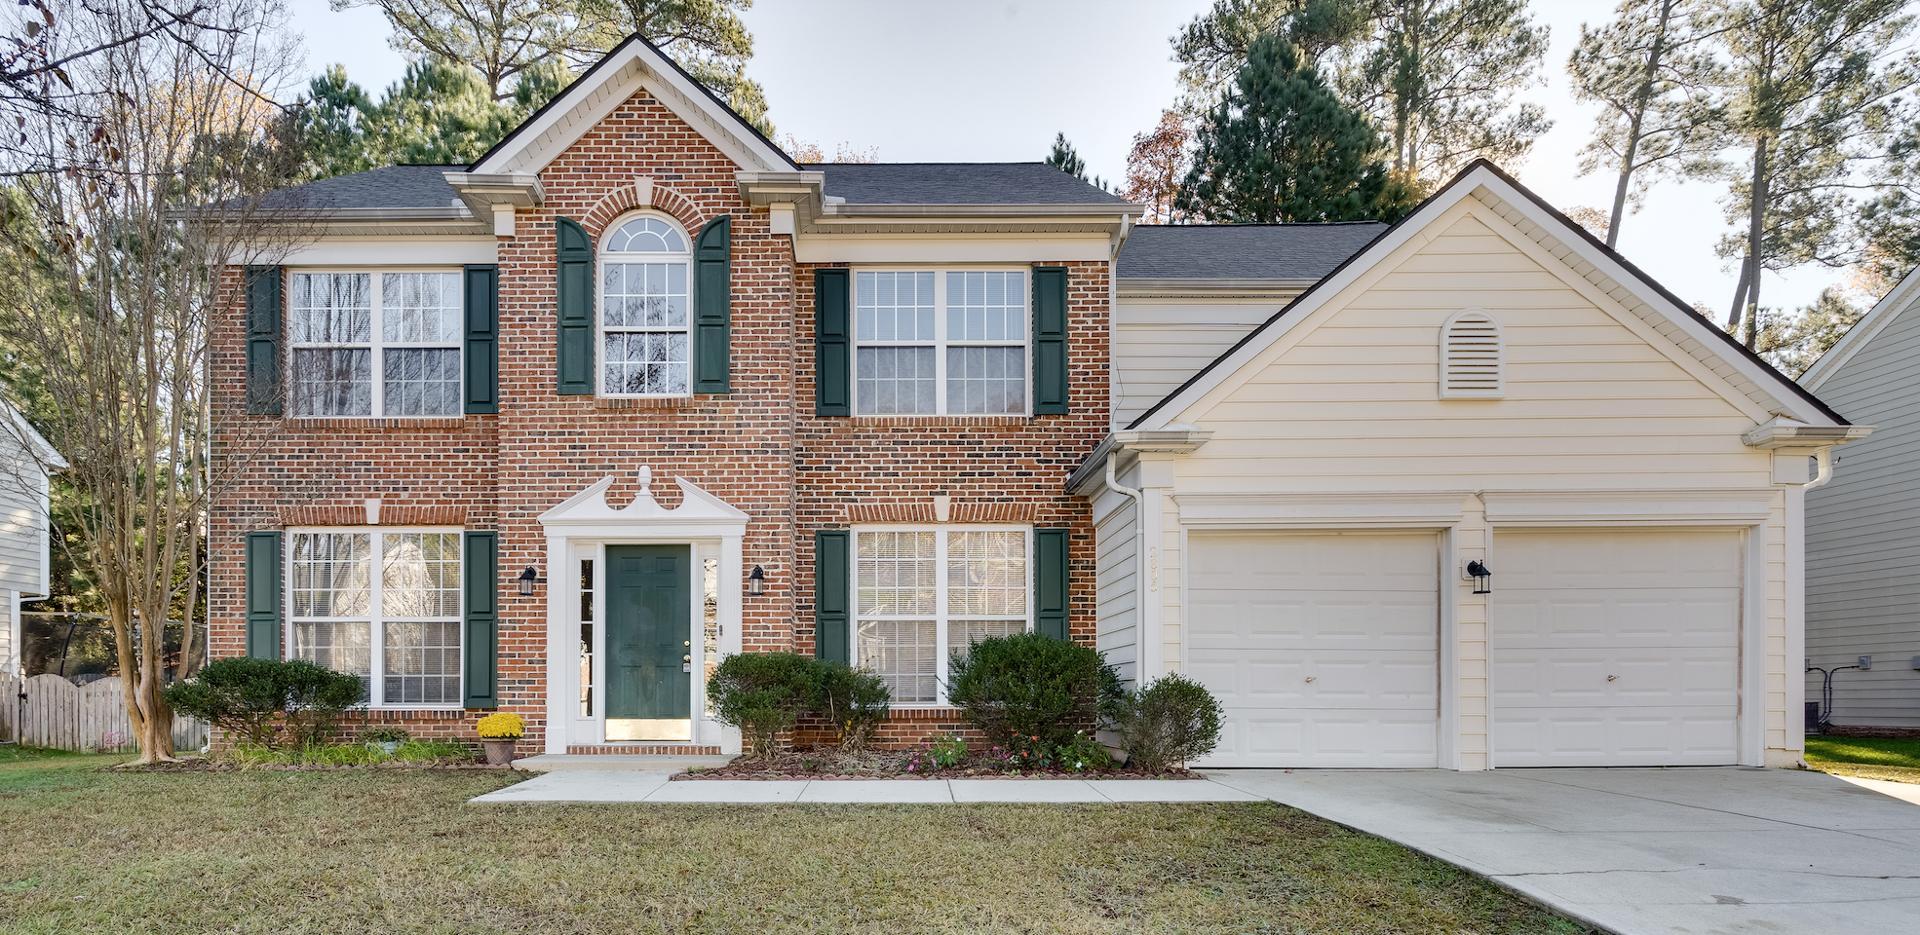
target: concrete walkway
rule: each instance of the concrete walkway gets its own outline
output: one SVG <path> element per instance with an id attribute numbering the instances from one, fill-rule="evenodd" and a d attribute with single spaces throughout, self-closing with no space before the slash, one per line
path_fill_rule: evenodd
<path id="1" fill-rule="evenodd" d="M 473 799 L 475 803 L 543 802 L 937 804 L 976 803 L 1259 802 L 1255 794 L 1204 780 L 953 779 L 949 780 L 825 780 L 809 781 L 705 780 L 669 781 L 669 771 L 558 768 L 532 779 Z"/>

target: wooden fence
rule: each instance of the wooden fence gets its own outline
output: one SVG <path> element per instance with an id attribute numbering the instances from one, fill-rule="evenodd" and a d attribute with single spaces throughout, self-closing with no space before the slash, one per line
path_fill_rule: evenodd
<path id="1" fill-rule="evenodd" d="M 136 744 L 126 710 L 121 680 L 117 677 L 104 678 L 79 686 L 56 674 L 41 674 L 24 679 L 0 673 L 0 739 L 12 740 L 22 745 L 66 750 L 111 752 L 135 749 Z M 208 726 L 194 719 L 178 715 L 171 726 L 176 750 L 197 751 L 207 744 Z"/>

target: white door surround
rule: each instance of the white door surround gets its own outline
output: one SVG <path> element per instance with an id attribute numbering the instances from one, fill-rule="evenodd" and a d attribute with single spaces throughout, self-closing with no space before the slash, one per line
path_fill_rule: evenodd
<path id="1" fill-rule="evenodd" d="M 547 620 L 547 712 L 546 753 L 563 753 L 572 745 L 605 745 L 602 709 L 596 700 L 592 717 L 580 713 L 579 632 L 581 599 L 580 560 L 595 559 L 592 585 L 594 609 L 593 685 L 604 686 L 604 548 L 609 545 L 685 544 L 692 548 L 689 634 L 692 651 L 692 746 L 718 746 L 726 753 L 740 751 L 739 732 L 705 716 L 702 576 L 706 560 L 716 561 L 715 606 L 718 630 L 717 651 L 722 658 L 740 651 L 743 544 L 748 515 L 683 478 L 673 478 L 683 497 L 679 507 L 664 510 L 651 494 L 651 469 L 642 466 L 638 472 L 640 490 L 632 502 L 617 509 L 607 503 L 606 494 L 616 478 L 604 477 L 539 516 L 546 538 Z"/>

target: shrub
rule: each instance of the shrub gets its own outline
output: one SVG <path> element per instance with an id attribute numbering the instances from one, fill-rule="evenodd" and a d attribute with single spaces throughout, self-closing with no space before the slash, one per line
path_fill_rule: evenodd
<path id="1" fill-rule="evenodd" d="M 377 727 L 364 731 L 361 735 L 361 741 L 371 743 L 382 743 L 387 742 L 402 743 L 410 740 L 410 735 L 406 730 L 396 727 Z"/>
<path id="2" fill-rule="evenodd" d="M 1149 771 L 1160 771 L 1205 755 L 1217 746 L 1221 729 L 1222 711 L 1220 704 L 1204 686 L 1190 679 L 1175 674 L 1165 676 L 1122 697 L 1114 709 L 1113 726 L 1132 762 Z"/>
<path id="3" fill-rule="evenodd" d="M 524 723 L 520 715 L 510 712 L 498 712 L 480 718 L 476 724 L 476 731 L 483 740 L 516 740 L 524 736 Z"/>
<path id="4" fill-rule="evenodd" d="M 1087 731 L 1077 731 L 1069 741 L 1056 747 L 1053 754 L 1054 763 L 1061 768 L 1076 772 L 1109 769 L 1113 764 L 1113 758 L 1105 746 Z"/>
<path id="5" fill-rule="evenodd" d="M 303 745 L 322 743 L 336 729 L 344 712 L 360 702 L 363 687 L 360 678 L 299 660 L 274 660 L 239 657 L 210 662 L 192 679 L 169 685 L 164 696 L 174 711 L 200 718 L 240 737 L 245 743 L 268 748 L 275 748 L 286 738 Z"/>
<path id="6" fill-rule="evenodd" d="M 814 659 L 789 652 L 737 653 L 722 660 L 707 683 L 707 697 L 719 721 L 739 728 L 754 753 L 763 759 L 770 759 L 776 754 L 779 734 L 792 728 L 798 717 L 814 705 L 820 680 L 818 664 Z"/>
<path id="7" fill-rule="evenodd" d="M 950 667 L 949 697 L 990 740 L 1006 746 L 1037 744 L 1050 750 L 1071 740 L 1076 731 L 1094 727 L 1098 716 L 1121 693 L 1118 677 L 1093 648 L 1036 634 L 1026 633 L 980 640 L 964 656 L 956 652 Z"/>
<path id="8" fill-rule="evenodd" d="M 906 772 L 918 774 L 926 774 L 959 766 L 968 759 L 968 746 L 964 739 L 957 736 L 949 736 L 929 738 L 918 748 L 909 752 L 906 763 Z"/>
<path id="9" fill-rule="evenodd" d="M 812 708 L 838 730 L 842 749 L 852 751 L 864 750 L 878 725 L 887 718 L 890 708 L 890 692 L 883 679 L 873 672 L 833 662 L 815 662 L 815 690 Z"/>

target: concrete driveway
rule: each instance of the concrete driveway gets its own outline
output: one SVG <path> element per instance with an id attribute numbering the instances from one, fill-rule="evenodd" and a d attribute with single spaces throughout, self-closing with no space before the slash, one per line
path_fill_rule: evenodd
<path id="1" fill-rule="evenodd" d="M 1485 772 L 1209 770 L 1214 781 L 1305 810 L 1463 866 L 1588 923 L 1625 933 L 1920 932 L 1920 806 L 1825 774 L 1800 770 L 1696 769 L 1532 769 Z"/>

